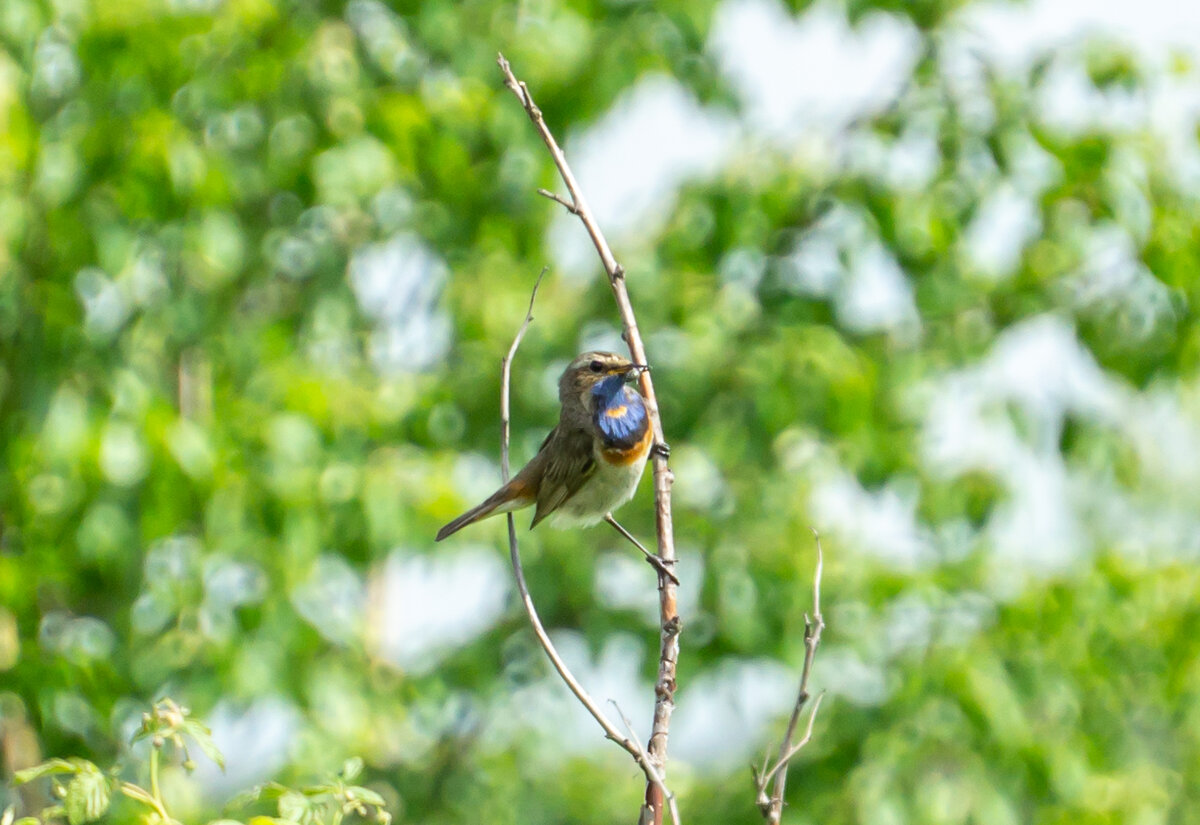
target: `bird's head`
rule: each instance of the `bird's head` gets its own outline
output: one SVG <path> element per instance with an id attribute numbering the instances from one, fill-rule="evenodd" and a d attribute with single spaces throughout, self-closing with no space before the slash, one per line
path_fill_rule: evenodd
<path id="1" fill-rule="evenodd" d="M 635 364 L 624 357 L 610 352 L 590 351 L 577 356 L 566 369 L 560 380 L 560 399 L 585 397 L 602 386 L 611 387 L 614 391 L 629 378 L 648 368 L 643 365 Z"/>

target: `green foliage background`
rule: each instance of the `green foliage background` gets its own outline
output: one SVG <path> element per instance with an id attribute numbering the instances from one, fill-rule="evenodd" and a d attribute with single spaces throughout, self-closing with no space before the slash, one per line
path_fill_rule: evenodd
<path id="1" fill-rule="evenodd" d="M 285 781 L 331 773 L 356 754 L 399 822 L 631 822 L 641 790 L 634 768 L 614 749 L 569 750 L 533 731 L 498 745 L 487 736 L 490 702 L 546 675 L 514 602 L 495 624 L 427 671 L 397 667 L 376 654 L 369 626 L 334 632 L 297 609 L 296 592 L 335 568 L 371 580 L 391 552 L 435 556 L 434 531 L 468 504 L 479 462 L 495 477 L 499 358 L 520 321 L 557 207 L 533 193 L 556 182 L 549 162 L 493 63 L 502 48 L 562 137 L 588 127 L 649 71 L 671 75 L 703 104 L 736 113 L 738 98 L 707 49 L 714 3 L 442 2 L 349 5 L 331 2 L 4 0 L 0 12 L 0 722 L 7 773 L 50 755 L 125 760 L 140 709 L 167 692 L 199 714 L 281 696 L 300 710 L 296 732 L 270 760 Z M 1025 76 L 987 74 L 988 123 L 968 118 L 942 70 L 944 35 L 959 2 L 849 2 L 851 22 L 884 10 L 911 20 L 923 47 L 908 88 L 890 108 L 853 128 L 889 146 L 914 122 L 933 123 L 938 160 L 929 185 L 908 190 L 851 164 L 816 170 L 799 155 L 753 136 L 717 176 L 683 186 L 656 238 L 616 245 L 649 347 L 681 489 L 676 529 L 699 593 L 682 637 L 680 707 L 698 678 L 728 663 L 769 658 L 797 671 L 812 569 L 811 524 L 826 531 L 826 650 L 813 679 L 830 687 L 813 742 L 788 780 L 789 823 L 1155 823 L 1200 821 L 1200 584 L 1190 527 L 1107 534 L 1104 505 L 1079 511 L 1095 534 L 1070 563 L 1030 570 L 998 553 L 985 527 L 1014 494 L 987 466 L 937 473 L 925 458 L 924 391 L 940 378 L 985 362 L 1006 332 L 1045 315 L 1061 320 L 1109 381 L 1136 400 L 1108 420 L 1069 410 L 1051 449 L 1084 485 L 1167 522 L 1196 505 L 1196 478 L 1161 471 L 1200 428 L 1197 387 L 1200 209 L 1155 134 L 1142 125 L 1060 131 L 1041 124 L 1034 99 L 1049 57 Z M 778 264 L 834 204 L 853 207 L 906 273 L 921 329 L 915 338 L 850 328 L 830 298 L 789 289 Z M 446 264 L 445 288 L 412 311 L 449 313 L 448 353 L 381 371 L 370 357 L 376 324 L 346 274 L 356 250 L 401 234 Z M 596 601 L 597 558 L 624 551 L 599 531 L 527 534 L 527 573 L 548 625 L 579 631 L 593 655 L 617 632 L 645 640 L 641 677 L 651 679 L 656 634 L 636 613 Z M 616 330 L 615 312 L 604 281 L 563 278 L 551 270 L 516 368 L 517 461 L 554 421 L 546 379 L 584 343 L 580 330 Z M 1013 142 L 1029 138 L 1060 172 L 1035 200 L 1041 226 L 1009 278 L 986 277 L 963 256 L 965 228 L 1016 162 Z M 836 468 L 866 491 L 865 508 L 884 507 L 898 479 L 925 536 L 963 528 L 968 546 L 911 564 L 888 563 L 859 532 L 823 522 L 815 490 Z M 1127 296 L 1073 303 L 1068 286 L 1086 257 L 1079 236 L 1100 224 L 1139 225 L 1135 252 L 1165 303 L 1147 319 Z M 756 822 L 748 771 L 679 765 L 671 773 L 687 823 Z M 1093 90 L 1138 95 L 1152 83 L 1133 55 L 1108 42 L 1080 49 Z M 216 818 L 221 802 L 175 768 L 167 786 L 188 822 Z M 988 412 L 1022 443 L 1037 426 L 1017 399 Z M 1174 429 L 1122 418 L 1155 398 L 1178 412 Z M 622 517 L 641 536 L 653 531 L 648 483 Z M 739 250 L 760 255 L 763 271 L 745 282 L 729 274 Z M 211 576 L 244 576 L 237 600 L 215 604 Z M 502 532 L 496 523 L 475 531 L 500 559 Z M 720 489 L 687 492 L 690 470 Z M 873 699 L 853 688 L 860 679 L 882 680 Z M 890 644 L 916 621 L 918 644 Z M 783 708 L 754 751 L 779 734 Z M 1184 57 L 1168 73 L 1197 76 Z M 1129 435 L 1144 423 L 1151 446 Z"/>

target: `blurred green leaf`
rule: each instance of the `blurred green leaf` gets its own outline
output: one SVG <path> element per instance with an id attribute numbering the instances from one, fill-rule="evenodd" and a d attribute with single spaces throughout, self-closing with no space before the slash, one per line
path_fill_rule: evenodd
<path id="1" fill-rule="evenodd" d="M 357 786 L 352 786 L 345 789 L 345 795 L 349 799 L 378 807 L 384 807 L 386 803 L 382 796 L 378 793 L 365 787 Z"/>
<path id="2" fill-rule="evenodd" d="M 77 774 L 81 772 L 95 772 L 99 769 L 88 760 L 73 757 L 68 759 L 52 759 L 33 767 L 17 771 L 13 777 L 14 784 L 19 785 L 46 776 L 65 774 Z"/>
<path id="3" fill-rule="evenodd" d="M 82 825 L 100 818 L 107 811 L 111 798 L 111 787 L 109 779 L 93 766 L 91 770 L 80 770 L 68 784 L 64 805 L 70 825 Z"/>
<path id="4" fill-rule="evenodd" d="M 288 790 L 282 793 L 278 799 L 278 810 L 280 818 L 289 822 L 298 823 L 307 823 L 311 817 L 311 804 L 303 794 Z"/>
<path id="5" fill-rule="evenodd" d="M 210 730 L 202 724 L 190 719 L 184 726 L 183 730 L 190 737 L 206 756 L 223 770 L 225 769 L 224 757 L 213 741 Z"/>
<path id="6" fill-rule="evenodd" d="M 344 762 L 340 775 L 343 782 L 351 782 L 356 779 L 361 775 L 363 769 L 364 763 L 361 757 L 352 757 Z"/>

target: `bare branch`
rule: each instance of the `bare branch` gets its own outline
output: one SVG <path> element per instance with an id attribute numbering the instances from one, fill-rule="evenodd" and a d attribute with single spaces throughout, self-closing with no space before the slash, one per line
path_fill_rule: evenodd
<path id="1" fill-rule="evenodd" d="M 525 83 L 516 78 L 507 60 L 499 54 L 498 62 L 507 86 L 517 97 L 552 157 L 569 193 L 573 214 L 577 215 L 593 242 L 609 280 L 624 328 L 624 334 L 633 362 L 649 364 L 626 287 L 623 268 L 615 259 L 557 142 L 547 126 Z M 667 749 L 670 721 L 673 710 L 681 624 L 677 609 L 676 583 L 660 573 L 660 651 L 658 672 L 655 685 L 656 699 L 652 730 L 647 751 L 650 759 L 662 775 L 666 774 Z M 676 560 L 674 544 L 670 494 L 673 478 L 667 460 L 669 456 L 650 371 L 640 373 L 640 386 L 648 412 L 655 442 L 653 457 L 658 555 L 667 570 Z M 653 812 L 653 825 L 662 825 L 664 802 L 659 786 L 647 781 L 646 802 Z"/>
<path id="2" fill-rule="evenodd" d="M 557 651 L 544 626 L 534 605 L 523 572 L 513 514 L 507 513 L 507 521 L 510 558 L 521 601 L 537 638 L 557 672 L 578 700 L 598 722 L 607 737 L 622 747 L 637 761 L 647 779 L 671 801 L 675 825 L 679 825 L 677 814 L 674 810 L 674 797 L 666 788 L 663 778 L 640 743 L 621 734 L 571 672 Z M 501 364 L 501 468 L 503 481 L 507 483 L 510 474 L 509 455 L 510 427 L 510 394 L 511 366 L 520 342 L 533 319 L 532 311 L 538 288 L 547 269 L 543 268 L 532 291 L 528 310 L 525 318 Z"/>
<path id="3" fill-rule="evenodd" d="M 815 720 L 823 696 L 818 696 L 809 715 L 806 731 L 802 738 L 793 744 L 793 740 L 802 711 L 809 698 L 808 684 L 815 655 L 825 626 L 820 606 L 820 592 L 823 569 L 823 552 L 818 532 L 813 528 L 817 557 L 813 583 L 813 612 L 811 619 L 806 613 L 804 638 L 805 652 L 797 698 L 774 766 L 768 769 L 766 761 L 761 771 L 754 770 L 757 795 L 756 803 L 764 817 L 770 825 L 776 825 L 781 821 L 788 766 L 792 758 L 810 741 Z M 772 784 L 769 795 L 767 788 Z"/>

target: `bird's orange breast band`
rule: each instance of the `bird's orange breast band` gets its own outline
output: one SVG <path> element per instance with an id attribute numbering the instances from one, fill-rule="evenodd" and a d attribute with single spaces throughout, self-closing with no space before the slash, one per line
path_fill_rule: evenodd
<path id="1" fill-rule="evenodd" d="M 607 447 L 602 450 L 602 456 L 610 464 L 621 466 L 626 466 L 634 463 L 644 457 L 650 448 L 652 440 L 652 433 L 648 425 L 640 440 L 633 446 L 629 448 L 613 447 Z"/>

